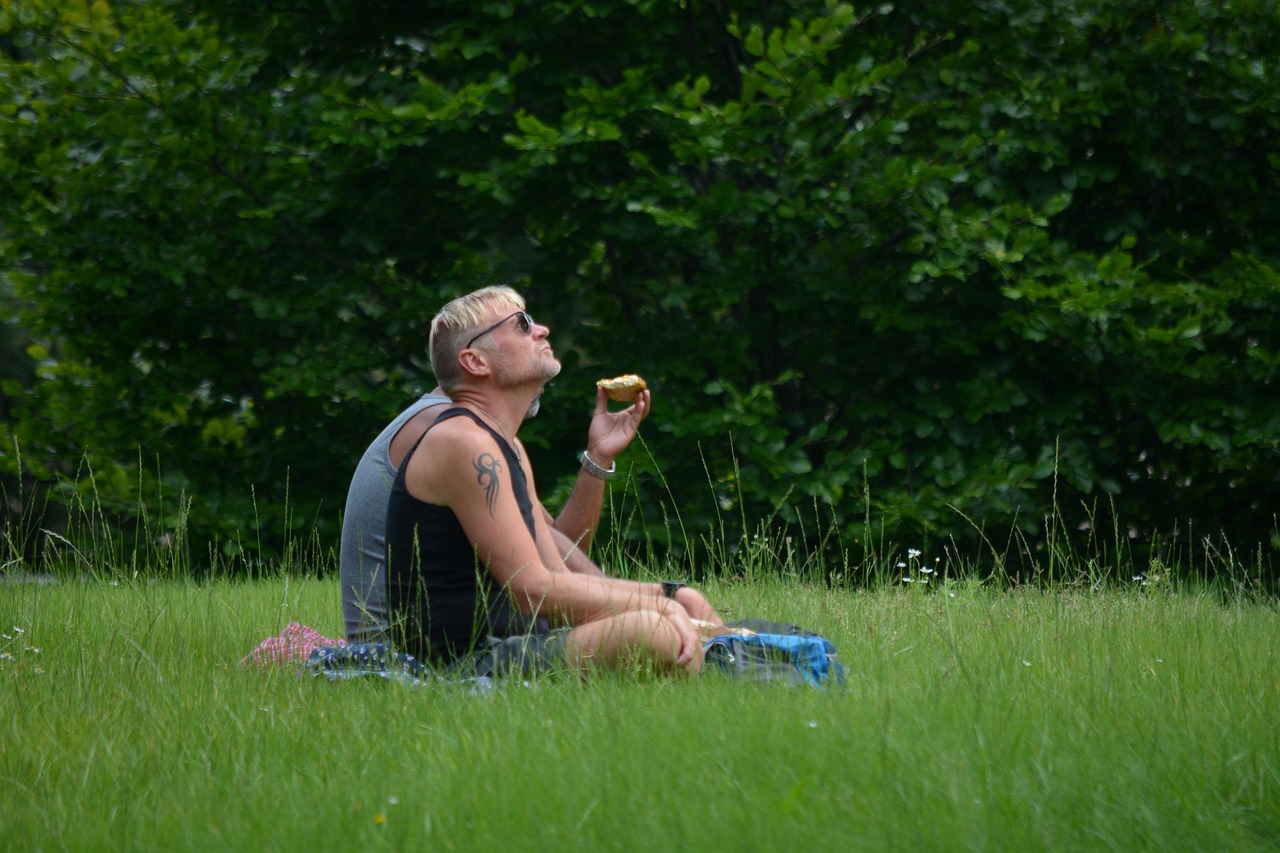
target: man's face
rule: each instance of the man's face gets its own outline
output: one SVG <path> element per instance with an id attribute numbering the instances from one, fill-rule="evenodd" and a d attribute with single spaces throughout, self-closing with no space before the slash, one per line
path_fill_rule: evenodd
<path id="1" fill-rule="evenodd" d="M 561 367 L 549 343 L 549 328 L 535 322 L 527 312 L 517 310 L 513 312 L 496 311 L 479 333 L 472 337 L 472 342 L 488 337 L 483 346 L 491 357 L 500 386 L 506 388 L 534 384 L 543 386 L 560 372 Z"/>

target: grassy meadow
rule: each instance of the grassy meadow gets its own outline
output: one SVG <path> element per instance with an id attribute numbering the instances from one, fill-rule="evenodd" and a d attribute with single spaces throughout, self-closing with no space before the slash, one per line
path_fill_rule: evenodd
<path id="1" fill-rule="evenodd" d="M 337 581 L 282 576 L 248 581 L 90 579 L 0 584 L 0 848 L 6 850 L 826 850 L 1275 850 L 1280 843 L 1280 617 L 1274 600 L 1207 589 L 1061 587 L 1044 590 L 955 581 L 854 590 L 767 576 L 710 583 L 708 592 L 728 616 L 764 616 L 820 629 L 835 641 L 848 673 L 844 687 L 828 690 L 734 683 L 723 677 L 668 681 L 636 674 L 506 685 L 483 697 L 442 685 L 418 689 L 379 681 L 337 683 L 302 676 L 296 666 L 241 667 L 242 656 L 294 619 L 333 637 L 341 634 Z"/>

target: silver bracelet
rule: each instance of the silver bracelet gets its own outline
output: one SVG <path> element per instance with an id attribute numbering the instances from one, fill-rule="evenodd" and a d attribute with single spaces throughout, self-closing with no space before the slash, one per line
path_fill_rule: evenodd
<path id="1" fill-rule="evenodd" d="M 616 471 L 616 461 L 612 463 L 608 469 L 603 468 L 594 462 L 584 449 L 580 456 L 580 460 L 585 471 L 589 474 L 599 479 L 607 481 L 613 477 Z"/>

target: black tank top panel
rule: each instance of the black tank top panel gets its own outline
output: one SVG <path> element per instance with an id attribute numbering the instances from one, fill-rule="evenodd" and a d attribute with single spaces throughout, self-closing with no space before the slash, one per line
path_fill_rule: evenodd
<path id="1" fill-rule="evenodd" d="M 536 540 L 533 507 L 524 473 L 513 447 L 473 411 L 455 407 L 444 412 L 413 446 L 400 465 L 387 503 L 387 597 L 393 645 L 425 661 L 448 663 L 464 657 L 481 644 L 486 636 L 511 636 L 528 632 L 532 622 L 517 610 L 483 565 L 479 564 L 474 549 L 452 509 L 424 502 L 409 494 L 404 480 L 409 461 L 431 428 L 452 417 L 466 416 L 483 428 L 496 440 L 503 455 L 514 495 L 529 533 Z M 476 465 L 478 483 L 483 487 L 489 478 L 502 475 L 502 466 L 492 459 L 487 466 Z"/>

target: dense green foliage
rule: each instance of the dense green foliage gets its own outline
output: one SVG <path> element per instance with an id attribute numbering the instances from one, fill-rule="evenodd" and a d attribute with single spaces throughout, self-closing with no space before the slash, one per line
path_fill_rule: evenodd
<path id="1" fill-rule="evenodd" d="M 6 362 L 7 441 L 32 477 L 76 481 L 123 515 L 146 503 L 161 526 L 186 517 L 194 535 L 234 547 L 245 535 L 270 548 L 313 527 L 333 542 L 349 472 L 368 439 L 409 397 L 431 386 L 424 350 L 429 317 L 447 297 L 499 279 L 524 290 L 567 365 L 528 432 L 547 494 L 573 470 L 596 377 L 626 370 L 645 374 L 657 391 L 630 493 L 648 539 L 678 544 L 714 525 L 797 522 L 840 533 L 830 547 L 857 551 L 872 536 L 902 543 L 1017 535 L 1033 554 L 1050 511 L 1066 531 L 1142 543 L 1212 535 L 1271 562 L 1280 547 L 1280 396 L 1274 387 L 1280 356 L 1280 68 L 1280 18 L 1271 0 L 980 0 L 855 7 L 797 0 L 750 5 L 670 0 L 283 4 L 221 0 L 207 3 L 14 0 L 0 14 L 0 181 L 0 298 L 20 308 L 36 380 Z"/>

